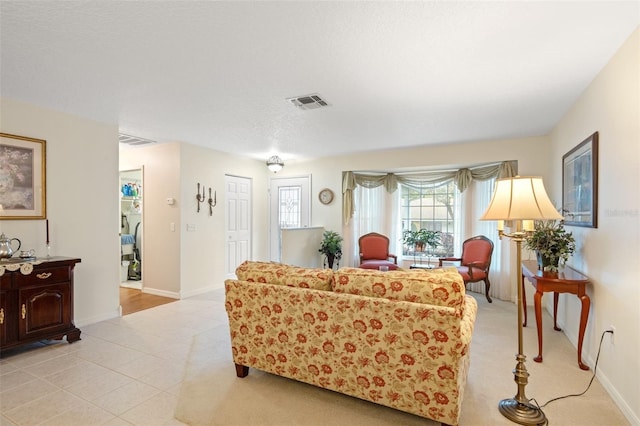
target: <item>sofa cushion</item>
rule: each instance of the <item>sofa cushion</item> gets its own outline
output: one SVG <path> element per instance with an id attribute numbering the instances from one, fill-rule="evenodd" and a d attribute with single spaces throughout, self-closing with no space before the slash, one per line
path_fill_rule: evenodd
<path id="1" fill-rule="evenodd" d="M 262 283 L 283 284 L 282 277 L 288 272 L 289 266 L 284 264 L 272 262 L 249 261 L 245 261 L 236 268 L 236 275 L 239 280 L 245 281 Z"/>
<path id="2" fill-rule="evenodd" d="M 355 294 L 372 297 L 380 297 L 389 299 L 452 307 L 459 309 L 463 307 L 465 292 L 464 283 L 456 268 L 447 268 L 428 270 L 400 270 L 385 272 L 356 268 L 341 268 L 335 273 L 334 292 Z"/>
<path id="3" fill-rule="evenodd" d="M 309 288 L 321 290 L 331 290 L 333 278 L 333 272 L 331 269 L 309 268 L 302 268 L 274 262 L 246 261 L 237 267 L 236 274 L 239 280 L 260 283 L 267 283 L 279 285 L 285 285 L 294 287 Z"/>
<path id="4" fill-rule="evenodd" d="M 330 269 L 312 268 L 301 268 L 290 266 L 286 275 L 282 277 L 283 284 L 289 286 L 305 288 L 310 288 L 320 290 L 331 290 L 334 277 L 333 271 Z"/>
<path id="5" fill-rule="evenodd" d="M 385 260 L 364 260 L 359 266 L 359 268 L 364 269 L 370 269 L 379 270 L 380 266 L 387 266 L 389 270 L 395 270 L 399 267 L 398 266 L 392 262 Z"/>

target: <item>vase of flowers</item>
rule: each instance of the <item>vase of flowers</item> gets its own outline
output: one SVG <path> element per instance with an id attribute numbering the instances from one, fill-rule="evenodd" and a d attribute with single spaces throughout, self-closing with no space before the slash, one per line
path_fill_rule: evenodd
<path id="1" fill-rule="evenodd" d="M 558 271 L 559 266 L 565 263 L 575 250 L 575 240 L 572 233 L 565 231 L 562 221 L 549 220 L 551 221 L 535 221 L 534 230 L 531 235 L 527 236 L 525 242 L 526 248 L 536 252 L 539 269 L 545 271 Z"/>
<path id="2" fill-rule="evenodd" d="M 326 264 L 329 268 L 333 268 L 334 262 L 338 262 L 341 258 L 342 254 L 341 248 L 343 239 L 337 232 L 333 231 L 323 231 L 323 239 L 320 247 L 319 252 L 325 255 L 326 259 Z"/>

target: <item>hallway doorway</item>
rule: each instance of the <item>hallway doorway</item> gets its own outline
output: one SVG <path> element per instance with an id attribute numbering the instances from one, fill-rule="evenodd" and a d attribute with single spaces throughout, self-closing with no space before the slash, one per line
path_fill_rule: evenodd
<path id="1" fill-rule="evenodd" d="M 121 286 L 120 289 L 120 305 L 122 309 L 122 316 L 148 309 L 165 304 L 177 301 L 178 299 L 169 298 L 150 294 L 141 292 L 141 290 L 129 288 Z"/>
<path id="2" fill-rule="evenodd" d="M 143 289 L 142 274 L 143 217 L 143 168 L 120 171 L 120 234 L 121 244 L 120 248 L 121 272 L 121 287 Z"/>

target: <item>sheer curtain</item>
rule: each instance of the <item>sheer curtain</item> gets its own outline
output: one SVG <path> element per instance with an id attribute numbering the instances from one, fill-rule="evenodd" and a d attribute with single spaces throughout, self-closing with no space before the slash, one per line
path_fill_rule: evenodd
<path id="1" fill-rule="evenodd" d="M 468 190 L 462 193 L 462 210 L 468 213 L 462 221 L 463 227 L 461 234 L 463 236 L 462 240 L 478 235 L 484 235 L 494 243 L 494 247 L 489 278 L 491 283 L 490 296 L 501 300 L 512 300 L 513 290 L 509 279 L 508 266 L 508 240 L 499 240 L 496 221 L 480 221 L 479 219 L 485 211 L 491 200 L 495 184 L 495 178 L 483 181 L 474 180 L 470 184 Z M 468 290 L 484 294 L 485 290 L 484 282 L 468 283 Z M 460 244 L 456 249 L 456 256 L 461 255 L 462 245 Z"/>
<path id="2" fill-rule="evenodd" d="M 390 239 L 390 252 L 397 255 L 401 254 L 401 246 L 399 240 L 401 234 L 398 216 L 400 194 L 397 190 L 399 184 L 416 185 L 431 183 L 441 183 L 453 178 L 460 193 L 459 209 L 455 212 L 459 219 L 455 230 L 457 256 L 461 254 L 462 242 L 467 238 L 481 234 L 486 236 L 494 242 L 494 249 L 490 277 L 491 284 L 490 295 L 503 300 L 514 300 L 515 288 L 516 283 L 510 284 L 508 268 L 511 257 L 511 251 L 507 240 L 499 240 L 497 236 L 497 223 L 492 221 L 478 221 L 491 200 L 496 178 L 511 177 L 517 175 L 517 161 L 503 161 L 496 163 L 454 170 L 434 170 L 404 173 L 376 172 L 364 173 L 349 171 L 343 172 L 342 198 L 343 202 L 343 265 L 358 266 L 358 237 L 369 232 L 377 232 L 387 235 Z M 470 286 L 470 290 L 484 293 L 484 283 Z"/>
<path id="3" fill-rule="evenodd" d="M 390 241 L 389 253 L 398 254 L 397 249 L 399 245 L 399 222 L 398 217 L 399 191 L 389 193 L 383 185 L 373 188 L 358 186 L 353 190 L 353 199 L 356 206 L 353 218 L 345 228 L 344 233 L 345 237 L 342 264 L 346 266 L 359 266 L 359 252 L 358 241 L 359 237 L 370 232 L 376 232 L 387 236 Z"/>

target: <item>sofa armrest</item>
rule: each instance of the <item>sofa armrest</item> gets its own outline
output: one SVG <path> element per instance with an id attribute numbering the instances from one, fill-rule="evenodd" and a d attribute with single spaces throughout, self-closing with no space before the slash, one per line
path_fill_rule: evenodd
<path id="1" fill-rule="evenodd" d="M 462 318 L 461 323 L 461 336 L 462 344 L 466 345 L 470 345 L 471 341 L 478 309 L 477 302 L 472 296 L 465 295 L 464 309 Z"/>

